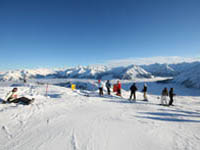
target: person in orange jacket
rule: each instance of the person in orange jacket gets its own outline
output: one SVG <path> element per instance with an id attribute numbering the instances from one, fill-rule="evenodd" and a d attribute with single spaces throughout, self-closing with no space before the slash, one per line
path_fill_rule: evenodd
<path id="1" fill-rule="evenodd" d="M 121 96 L 121 85 L 120 81 L 117 81 L 117 95 L 120 96 Z"/>

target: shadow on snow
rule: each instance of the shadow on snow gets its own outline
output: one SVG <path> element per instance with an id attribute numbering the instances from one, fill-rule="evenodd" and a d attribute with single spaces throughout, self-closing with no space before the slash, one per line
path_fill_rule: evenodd
<path id="1" fill-rule="evenodd" d="M 185 122 L 196 123 L 200 123 L 200 120 L 198 120 L 186 119 L 189 117 L 190 118 L 200 118 L 200 114 L 198 113 L 188 112 L 185 113 L 185 111 L 177 111 L 175 110 L 173 111 L 177 113 L 160 112 L 139 112 L 139 114 L 147 115 L 145 116 L 135 116 L 139 118 L 144 118 L 149 119 L 162 121 L 175 122 Z M 177 118 L 179 117 L 187 117 L 187 118 Z M 172 111 L 170 110 L 169 110 L 167 111 Z M 196 114 L 198 115 L 193 115 Z M 181 113 L 178 113 L 179 112 Z M 186 114 L 183 114 L 184 113 Z"/>
<path id="2" fill-rule="evenodd" d="M 49 94 L 47 95 L 51 98 L 61 98 L 61 94 Z"/>

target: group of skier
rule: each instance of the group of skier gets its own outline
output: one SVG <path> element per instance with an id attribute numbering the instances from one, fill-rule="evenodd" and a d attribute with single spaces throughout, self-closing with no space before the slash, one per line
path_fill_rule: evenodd
<path id="1" fill-rule="evenodd" d="M 170 105 L 168 106 L 173 105 L 174 98 L 173 100 L 173 97 L 177 94 L 174 93 L 174 89 L 172 88 L 171 87 L 169 93 L 168 90 L 166 87 L 162 90 L 161 99 L 161 105 Z M 168 95 L 170 99 L 168 103 L 167 100 L 167 99 Z"/>
<path id="2" fill-rule="evenodd" d="M 129 100 L 131 101 L 132 100 L 132 96 L 133 96 L 133 100 L 137 101 L 136 100 L 136 92 L 138 89 L 136 85 L 136 83 L 133 83 L 130 88 L 131 93 L 130 96 Z M 147 85 L 148 84 L 144 83 L 143 90 L 142 89 L 144 101 L 148 101 L 147 96 Z"/>
<path id="3" fill-rule="evenodd" d="M 116 95 L 121 96 L 121 85 L 120 81 L 117 81 L 117 84 L 115 84 L 115 91 L 117 92 Z M 103 96 L 103 88 L 104 86 L 101 80 L 98 80 L 99 95 L 102 96 Z M 111 93 L 111 84 L 109 80 L 107 80 L 105 85 L 106 85 L 108 95 L 112 94 Z"/>
<path id="4" fill-rule="evenodd" d="M 19 103 L 28 104 L 26 105 L 33 103 L 34 99 L 30 99 L 25 97 L 22 97 L 18 98 L 16 92 L 17 94 L 18 89 L 17 88 L 13 88 L 13 90 L 8 93 L 3 103 Z M 161 105 L 173 105 L 174 98 L 173 100 L 173 97 L 177 94 L 174 94 L 174 89 L 172 88 L 171 87 L 169 93 L 167 88 L 165 88 L 162 90 L 161 97 Z M 138 89 L 136 85 L 136 83 L 133 83 L 130 88 L 130 96 L 129 101 L 133 101 L 132 100 L 136 101 L 136 93 Z M 121 97 L 121 85 L 120 81 L 117 81 L 117 83 L 113 85 L 113 91 L 116 92 L 116 95 Z M 104 95 L 103 91 L 104 85 L 102 81 L 100 80 L 98 80 L 99 95 L 102 96 Z M 143 89 L 142 89 L 144 101 L 148 101 L 147 94 L 147 85 L 148 84 L 144 83 Z M 110 95 L 111 93 L 111 88 L 112 86 L 109 80 L 107 80 L 105 84 L 107 90 L 107 94 Z M 167 99 L 168 95 L 170 99 L 168 103 Z M 133 100 L 132 98 L 133 96 Z"/>
<path id="5" fill-rule="evenodd" d="M 136 87 L 136 83 L 133 83 L 131 87 L 130 88 L 131 93 L 130 95 L 130 99 L 128 100 L 132 100 L 132 96 L 135 101 L 136 99 L 136 91 L 139 89 Z M 120 81 L 116 81 L 118 82 L 113 86 L 113 91 L 117 93 L 115 94 L 118 96 L 122 96 L 121 93 L 121 85 Z M 103 81 L 99 80 L 98 81 L 99 95 L 102 96 L 103 96 L 103 87 L 104 87 L 102 82 Z M 110 95 L 111 91 L 111 84 L 109 80 L 107 80 L 105 84 L 105 87 L 106 85 L 108 95 Z M 144 100 L 147 100 L 147 86 L 145 83 L 142 91 L 144 93 L 143 97 L 144 95 Z"/>
<path id="6" fill-rule="evenodd" d="M 161 105 L 173 105 L 173 100 L 174 102 L 173 97 L 177 94 L 174 94 L 174 89 L 172 88 L 171 87 L 169 93 L 167 88 L 165 88 L 162 90 L 161 97 Z M 136 85 L 136 83 L 133 83 L 130 88 L 130 96 L 129 101 L 133 101 L 132 100 L 136 101 L 136 93 L 138 89 Z M 113 87 L 113 91 L 116 92 L 117 97 L 118 96 L 122 96 L 121 93 L 121 85 L 120 81 L 117 81 L 117 85 L 116 83 Z M 148 84 L 144 83 L 143 89 L 142 89 L 144 101 L 148 101 L 147 94 L 147 85 Z M 98 80 L 99 94 L 101 96 L 103 96 L 103 86 L 104 88 L 102 81 L 100 80 Z M 111 90 L 111 84 L 109 80 L 107 80 L 105 84 L 105 87 L 106 85 L 108 95 L 110 95 L 111 91 L 110 88 Z M 167 99 L 168 95 L 170 99 L 168 103 Z"/>

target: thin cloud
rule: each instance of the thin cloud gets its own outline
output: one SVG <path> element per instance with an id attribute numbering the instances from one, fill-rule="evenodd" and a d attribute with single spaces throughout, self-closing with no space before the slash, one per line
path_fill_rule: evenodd
<path id="1" fill-rule="evenodd" d="M 126 66 L 131 64 L 140 65 L 148 65 L 156 63 L 163 64 L 175 64 L 185 62 L 191 62 L 200 61 L 200 58 L 198 57 L 191 57 L 185 58 L 187 57 L 181 57 L 177 56 L 167 57 L 160 56 L 158 57 L 140 58 L 131 58 L 115 60 L 111 60 L 106 62 L 106 65 L 111 66 Z"/>

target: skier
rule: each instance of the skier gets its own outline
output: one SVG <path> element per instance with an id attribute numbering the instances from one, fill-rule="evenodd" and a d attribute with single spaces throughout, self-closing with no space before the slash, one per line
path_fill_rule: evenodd
<path id="1" fill-rule="evenodd" d="M 5 99 L 6 100 L 2 102 L 4 103 L 8 102 L 9 103 L 22 103 L 26 105 L 33 103 L 34 99 L 33 97 L 33 99 L 29 99 L 25 97 L 23 97 L 17 98 L 17 93 L 18 89 L 17 88 L 13 88 L 13 90 L 8 93 Z"/>
<path id="2" fill-rule="evenodd" d="M 169 95 L 170 99 L 169 103 L 169 107 L 171 104 L 173 107 L 173 100 L 174 102 L 173 97 L 177 94 L 174 94 L 174 89 L 172 88 L 170 88 Z"/>
<path id="3" fill-rule="evenodd" d="M 109 80 L 107 80 L 106 85 L 107 90 L 108 94 L 109 95 L 110 95 L 110 91 L 111 85 Z"/>
<path id="4" fill-rule="evenodd" d="M 145 101 L 148 101 L 147 96 L 147 84 L 145 82 L 142 92 L 144 93 L 143 96 Z"/>
<path id="5" fill-rule="evenodd" d="M 117 81 L 117 96 L 121 96 L 121 85 L 120 81 Z"/>
<path id="6" fill-rule="evenodd" d="M 167 105 L 167 98 L 169 94 L 168 93 L 168 89 L 166 87 L 162 90 L 161 101 L 161 105 Z"/>
<path id="7" fill-rule="evenodd" d="M 131 100 L 133 95 L 134 95 L 134 100 L 136 100 L 136 91 L 138 90 L 136 86 L 136 82 L 135 84 L 134 82 L 130 88 L 131 92 L 130 99 L 128 100 Z"/>
<path id="8" fill-rule="evenodd" d="M 103 96 L 103 85 L 101 80 L 98 80 L 99 93 L 99 96 Z"/>
<path id="9" fill-rule="evenodd" d="M 23 82 L 26 83 L 27 83 L 26 76 L 27 75 L 24 75 Z"/>

